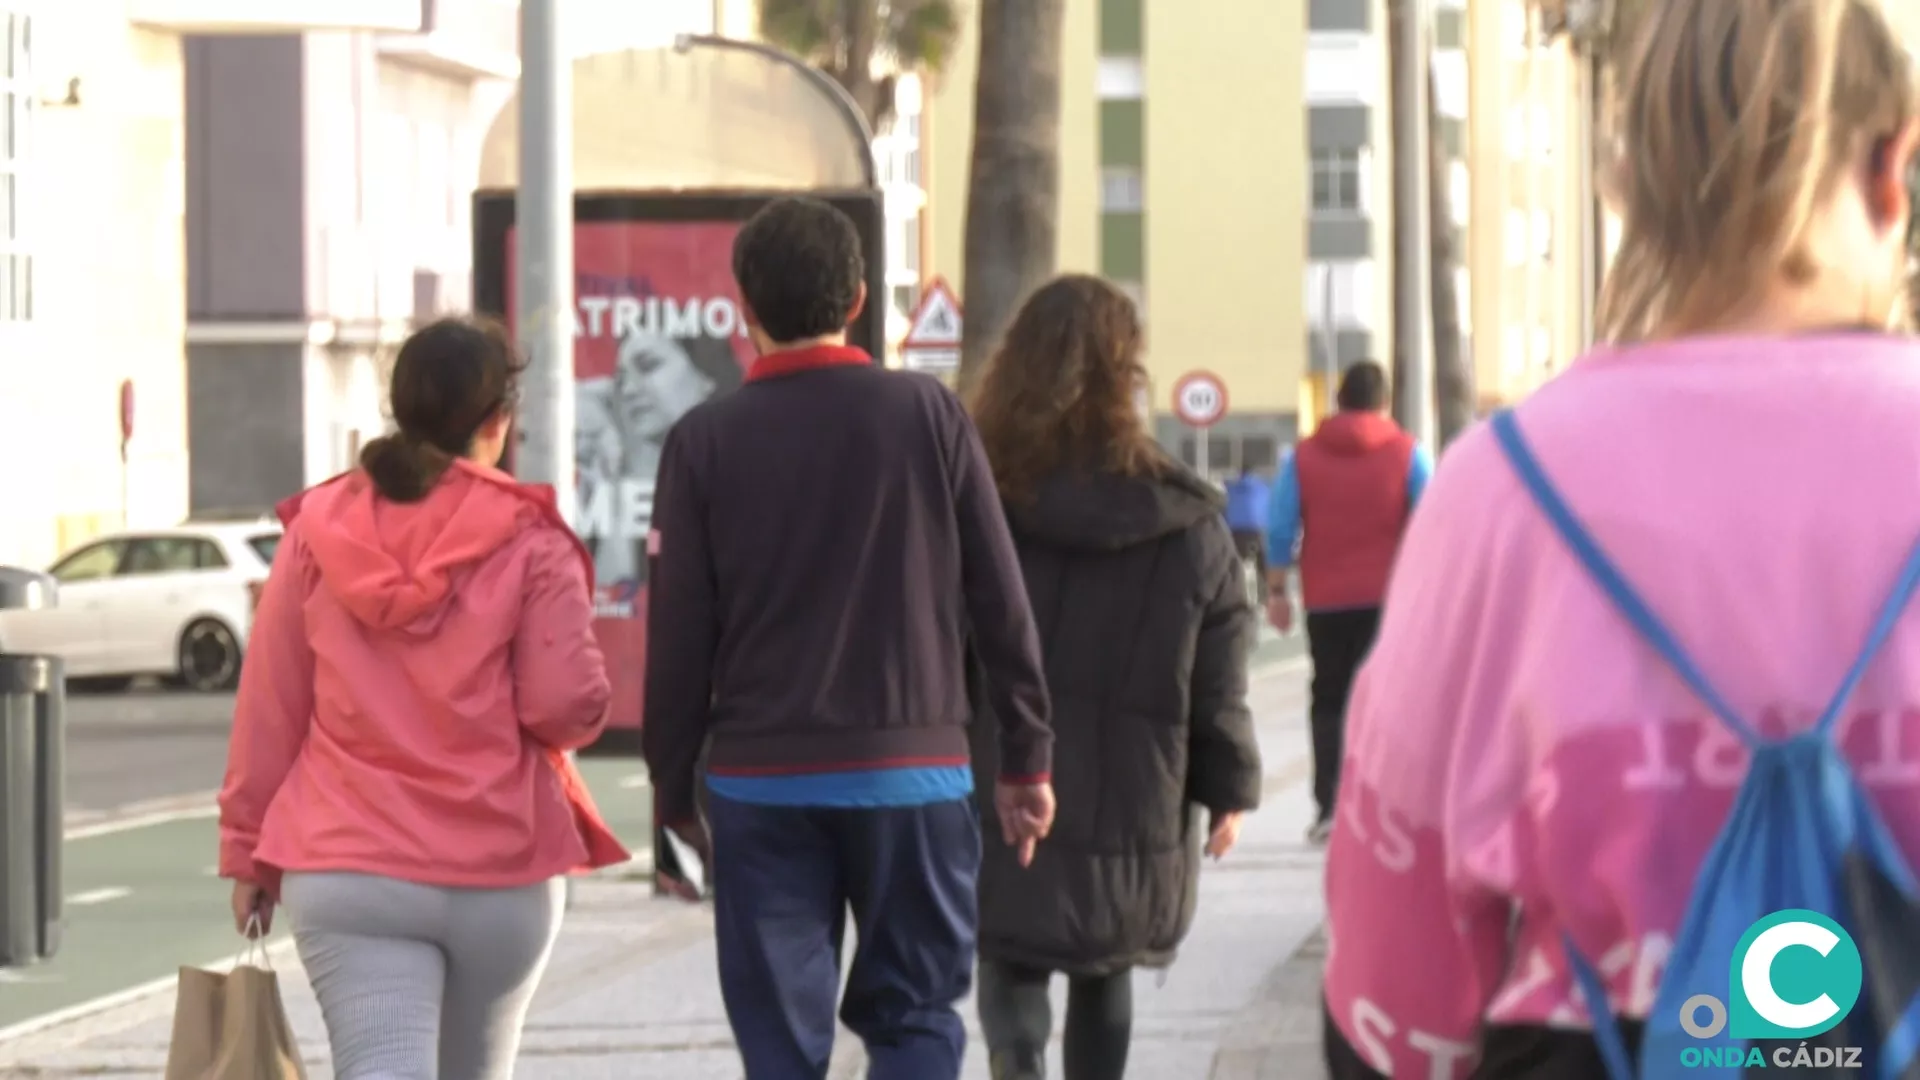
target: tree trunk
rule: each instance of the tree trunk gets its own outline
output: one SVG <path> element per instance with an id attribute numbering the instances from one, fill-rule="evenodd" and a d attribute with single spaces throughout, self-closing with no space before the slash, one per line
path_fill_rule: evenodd
<path id="1" fill-rule="evenodd" d="M 1463 350 L 1461 309 L 1457 285 L 1458 235 L 1452 212 L 1450 157 L 1443 136 L 1442 119 L 1437 100 L 1438 77 L 1430 65 L 1428 73 L 1428 123 L 1431 315 L 1434 356 L 1434 390 L 1440 445 L 1442 449 L 1474 422 L 1476 382 Z"/>
<path id="2" fill-rule="evenodd" d="M 879 40 L 879 16 L 877 0 L 842 0 L 841 13 L 844 23 L 845 54 L 841 61 L 841 70 L 834 74 L 866 117 L 871 129 L 877 132 L 891 101 L 882 101 L 881 86 L 872 74 L 872 67 Z"/>
<path id="3" fill-rule="evenodd" d="M 1056 272 L 1060 160 L 1059 140 L 1065 0 L 982 0 L 980 7 L 978 79 L 963 258 L 965 314 L 960 383 L 967 387 L 995 348 L 1021 301 Z"/>

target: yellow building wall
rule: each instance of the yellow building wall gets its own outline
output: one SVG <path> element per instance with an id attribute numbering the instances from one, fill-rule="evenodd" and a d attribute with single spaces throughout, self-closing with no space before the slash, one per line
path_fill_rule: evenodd
<path id="1" fill-rule="evenodd" d="M 975 83 L 978 71 L 978 9 L 968 9 L 953 59 L 938 79 L 930 80 L 923 124 L 923 151 L 929 227 L 921 262 L 929 277 L 945 277 L 965 302 L 963 266 L 965 218 L 971 164 Z M 1095 272 L 1099 266 L 1099 105 L 1097 95 L 1098 35 L 1098 0 L 1068 0 L 1062 77 L 1061 158 L 1058 265 L 1061 272 Z"/>
<path id="2" fill-rule="evenodd" d="M 1304 281 L 1306 200 L 1303 11 L 1300 4 L 1270 0 L 1235 0 L 1213 4 L 1204 19 L 1189 4 L 1145 3 L 1145 249 L 1149 347 L 1157 410 L 1167 411 L 1172 384 L 1183 371 L 1204 367 L 1225 380 L 1233 412 L 1292 412 L 1299 407 L 1305 345 Z"/>

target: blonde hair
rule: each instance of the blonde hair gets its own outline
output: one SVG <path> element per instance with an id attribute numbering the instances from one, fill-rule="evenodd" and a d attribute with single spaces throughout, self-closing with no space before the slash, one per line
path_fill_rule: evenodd
<path id="1" fill-rule="evenodd" d="M 1797 284 L 1810 283 L 1822 269 L 1806 246 L 1809 227 L 1838 178 L 1879 140 L 1899 133 L 1920 111 L 1913 61 L 1875 0 L 1653 0 L 1618 79 L 1615 145 L 1623 149 L 1604 181 L 1623 218 L 1620 245 L 1600 297 L 1599 332 L 1608 341 L 1633 341 L 1656 333 L 1697 331 L 1777 275 Z M 1888 268 L 1904 299 L 1904 271 Z"/>

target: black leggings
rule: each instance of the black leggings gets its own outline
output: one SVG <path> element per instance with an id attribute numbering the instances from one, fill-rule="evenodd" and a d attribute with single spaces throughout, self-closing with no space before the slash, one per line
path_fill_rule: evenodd
<path id="1" fill-rule="evenodd" d="M 992 1080 L 1042 1080 L 1045 1074 L 1045 1051 L 1053 1030 L 1049 990 L 1052 972 L 983 959 L 980 963 L 977 1004 L 982 1031 L 990 1056 Z M 1070 977 L 1063 1043 L 1065 1080 L 1120 1080 L 1124 1077 L 1130 1044 L 1133 1012 L 1131 970 L 1109 976 Z"/>

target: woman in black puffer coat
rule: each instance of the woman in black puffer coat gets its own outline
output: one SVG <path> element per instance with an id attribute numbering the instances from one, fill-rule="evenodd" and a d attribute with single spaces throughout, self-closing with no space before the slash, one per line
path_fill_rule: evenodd
<path id="1" fill-rule="evenodd" d="M 1025 870 L 995 829 L 985 829 L 979 888 L 979 1013 L 995 1080 L 1039 1080 L 1051 1026 L 1047 987 L 1054 972 L 1070 978 L 1064 1045 L 1067 1080 L 1107 1080 L 1123 1076 L 1132 1029 L 1131 969 L 1169 965 L 1193 920 L 1202 850 L 1219 858 L 1234 844 L 1242 815 L 1258 804 L 1263 774 L 1245 695 L 1256 620 L 1219 494 L 1156 446 L 1136 405 L 1146 386 L 1138 313 L 1124 294 L 1098 278 L 1068 275 L 1041 288 L 1021 308 L 971 403 L 1013 529 L 1043 646 L 1053 709 L 1056 822 Z M 990 801 L 997 769 L 992 719 L 977 692 L 972 753 L 983 817 L 996 821 Z M 1209 814 L 1203 834 L 1195 807 Z"/>

